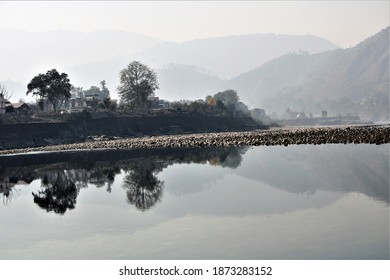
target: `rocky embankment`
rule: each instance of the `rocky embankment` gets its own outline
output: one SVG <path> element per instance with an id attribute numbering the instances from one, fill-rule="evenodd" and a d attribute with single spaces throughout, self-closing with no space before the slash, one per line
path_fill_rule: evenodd
<path id="1" fill-rule="evenodd" d="M 17 149 L 4 150 L 0 151 L 0 155 L 5 155 L 36 152 L 54 152 L 72 150 L 88 150 L 111 149 L 140 149 L 163 148 L 205 147 L 220 146 L 261 146 L 282 145 L 286 146 L 290 145 L 311 144 L 317 145 L 322 144 L 359 144 L 364 143 L 376 145 L 390 143 L 390 125 L 371 125 L 369 126 L 326 127 L 298 128 L 286 128 L 263 131 L 241 132 L 208 133 L 167 136 L 154 136 L 134 138 L 109 140 L 98 140 L 81 143 Z"/>

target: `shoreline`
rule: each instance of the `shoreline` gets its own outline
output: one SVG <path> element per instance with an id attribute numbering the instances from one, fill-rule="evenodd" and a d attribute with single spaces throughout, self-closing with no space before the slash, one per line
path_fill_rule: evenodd
<path id="1" fill-rule="evenodd" d="M 58 152 L 71 151 L 114 150 L 169 148 L 216 147 L 269 146 L 281 145 L 285 146 L 292 145 L 300 145 L 307 144 L 311 145 L 330 144 L 375 144 L 377 145 L 390 143 L 390 124 L 378 125 L 322 127 L 289 127 L 266 130 L 245 132 L 228 132 L 189 134 L 151 136 L 111 140 L 90 141 L 78 143 L 44 146 L 40 147 L 0 150 L 0 157 L 5 156 L 25 154 Z"/>

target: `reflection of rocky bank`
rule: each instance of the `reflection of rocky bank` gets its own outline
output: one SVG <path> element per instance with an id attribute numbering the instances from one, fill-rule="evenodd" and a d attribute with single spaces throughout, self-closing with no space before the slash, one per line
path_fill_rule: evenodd
<path id="1" fill-rule="evenodd" d="M 41 190 L 32 194 L 35 202 L 40 208 L 60 214 L 64 214 L 68 210 L 74 209 L 80 189 L 93 185 L 99 188 L 104 187 L 110 192 L 116 175 L 124 171 L 125 175 L 122 185 L 126 192 L 128 202 L 140 210 L 145 211 L 152 207 L 162 199 L 164 183 L 157 178 L 157 174 L 170 165 L 178 163 L 207 163 L 224 167 L 235 168 L 240 165 L 243 154 L 248 148 L 207 148 L 205 149 L 181 149 L 180 151 L 154 150 L 154 153 L 143 151 L 104 151 L 52 154 L 33 154 L 16 157 L 10 157 L 6 165 L 0 161 L 0 178 L 5 182 L 32 181 L 41 180 Z M 41 165 L 33 164 L 40 161 Z"/>

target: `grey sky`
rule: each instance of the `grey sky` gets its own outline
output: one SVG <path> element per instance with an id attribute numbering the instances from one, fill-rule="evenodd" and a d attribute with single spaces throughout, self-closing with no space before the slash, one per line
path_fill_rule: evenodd
<path id="1" fill-rule="evenodd" d="M 389 25 L 389 1 L 262 1 L 121 1 L 117 2 L 109 1 L 87 1 L 83 2 L 71 1 L 58 2 L 44 1 L 39 2 L 33 1 L 0 1 L 0 28 L 14 28 L 32 31 L 41 31 L 58 29 L 88 31 L 104 29 L 115 29 L 140 33 L 161 39 L 179 42 L 194 39 L 221 36 L 256 33 L 270 33 L 300 35 L 310 34 L 322 37 L 331 41 L 342 47 L 351 47 Z"/>

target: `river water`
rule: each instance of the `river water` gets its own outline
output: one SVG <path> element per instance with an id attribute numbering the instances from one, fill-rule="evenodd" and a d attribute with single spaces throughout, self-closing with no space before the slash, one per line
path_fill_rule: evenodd
<path id="1" fill-rule="evenodd" d="M 265 147 L 187 149 L 173 151 L 163 150 L 130 152 L 117 151 L 65 153 L 55 156 L 0 157 L 0 172 L 0 259 L 238 259 L 389 259 L 389 145 L 305 145 Z"/>

